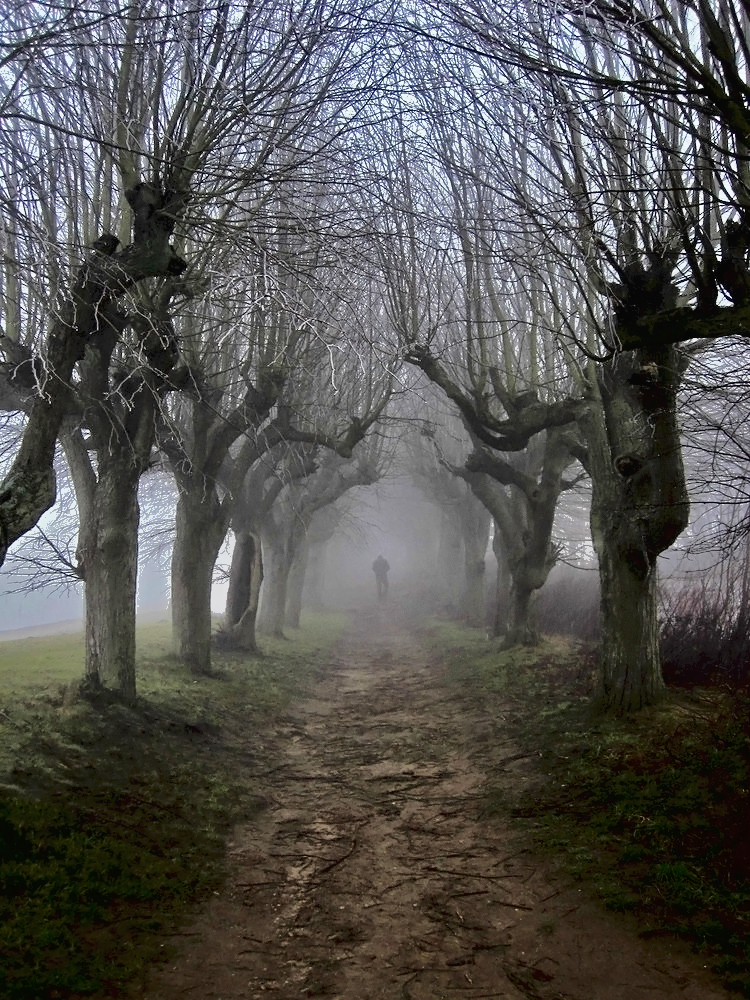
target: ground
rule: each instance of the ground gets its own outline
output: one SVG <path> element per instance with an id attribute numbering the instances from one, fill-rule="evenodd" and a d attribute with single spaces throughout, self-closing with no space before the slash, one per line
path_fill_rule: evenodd
<path id="1" fill-rule="evenodd" d="M 356 615 L 310 698 L 300 699 L 271 731 L 252 734 L 256 762 L 246 780 L 262 785 L 268 806 L 258 818 L 236 828 L 230 843 L 230 878 L 182 932 L 164 941 L 164 961 L 154 964 L 134 996 L 147 1000 L 328 997 L 343 1000 L 439 1000 L 452 997 L 542 1000 L 634 1000 L 639 997 L 708 1000 L 730 997 L 684 946 L 670 941 L 642 940 L 627 919 L 606 913 L 576 888 L 555 877 L 515 830 L 484 814 L 485 788 L 501 769 L 519 783 L 529 782 L 533 761 L 502 737 L 502 720 L 446 687 L 432 656 L 390 602 Z"/>

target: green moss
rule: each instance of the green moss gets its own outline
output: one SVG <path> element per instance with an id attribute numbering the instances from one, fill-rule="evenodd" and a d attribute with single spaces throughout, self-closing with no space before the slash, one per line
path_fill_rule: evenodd
<path id="1" fill-rule="evenodd" d="M 254 733 L 279 715 L 292 698 L 306 691 L 346 622 L 340 615 L 308 618 L 289 641 L 268 643 L 261 657 L 216 656 L 213 676 L 195 679 L 171 656 L 169 631 L 163 623 L 138 630 L 138 705 L 129 708 L 105 697 L 95 702 L 73 697 L 74 689 L 62 687 L 80 676 L 82 649 L 71 636 L 0 646 L 4 659 L 0 682 L 0 783 L 0 999 L 9 1000 L 115 995 L 158 951 L 158 933 L 178 925 L 191 905 L 219 885 L 224 875 L 224 843 L 230 827 L 263 809 L 262 797 L 245 776 L 248 754 L 258 754 Z"/>
<path id="2" fill-rule="evenodd" d="M 592 655 L 584 648 L 558 641 L 508 654 L 467 629 L 435 627 L 432 636 L 446 663 L 446 674 L 458 697 L 470 698 L 503 720 L 503 734 L 538 765 L 521 785 L 504 768 L 489 779 L 485 813 L 512 819 L 565 876 L 586 885 L 612 910 L 636 914 L 642 927 L 682 934 L 711 961 L 728 986 L 750 997 L 750 857 L 746 834 L 750 821 L 750 704 L 714 693 L 674 694 L 664 705 L 618 721 L 596 716 L 589 696 L 593 691 Z"/>

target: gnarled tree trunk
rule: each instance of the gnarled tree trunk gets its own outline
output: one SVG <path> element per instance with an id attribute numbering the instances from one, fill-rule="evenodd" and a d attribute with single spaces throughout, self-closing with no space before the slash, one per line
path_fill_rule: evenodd
<path id="1" fill-rule="evenodd" d="M 588 463 L 593 485 L 591 531 L 600 566 L 602 642 L 601 700 L 605 710 L 621 714 L 659 701 L 664 691 L 659 654 L 656 594 L 658 556 L 674 542 L 687 525 L 689 510 L 675 400 L 685 364 L 677 348 L 668 347 L 622 354 L 599 369 L 598 385 L 602 408 L 591 412 L 584 425 L 588 440 Z"/>
<path id="2" fill-rule="evenodd" d="M 199 478 L 193 484 L 181 483 L 176 513 L 176 530 L 171 569 L 171 587 L 173 642 L 175 653 L 197 675 L 211 673 L 211 594 L 215 562 L 227 531 L 226 516 L 222 511 L 215 489 L 204 486 Z"/>
<path id="3" fill-rule="evenodd" d="M 285 616 L 285 624 L 292 628 L 299 628 L 301 615 L 303 593 L 307 568 L 309 547 L 306 534 L 301 539 L 294 555 L 287 583 L 287 594 Z"/>
<path id="4" fill-rule="evenodd" d="M 508 648 L 519 645 L 534 645 L 540 638 L 534 615 L 535 596 L 545 582 L 556 561 L 558 553 L 552 540 L 555 512 L 560 495 L 564 488 L 563 473 L 574 461 L 571 451 L 571 430 L 564 427 L 554 427 L 544 432 L 544 443 L 538 463 L 538 475 L 524 472 L 484 451 L 475 452 L 468 463 L 465 477 L 475 494 L 492 513 L 510 579 L 510 587 L 505 644 Z"/>
<path id="5" fill-rule="evenodd" d="M 235 543 L 230 571 L 230 577 L 224 621 L 218 638 L 221 645 L 228 648 L 257 653 L 256 623 L 261 586 L 264 576 L 260 539 L 256 533 L 249 531 L 235 532 Z"/>
<path id="6" fill-rule="evenodd" d="M 277 638 L 284 638 L 283 631 L 287 598 L 287 585 L 293 557 L 293 547 L 287 533 L 276 526 L 270 527 L 267 521 L 264 525 L 262 535 L 264 556 L 263 554 L 265 576 L 258 622 L 259 631 Z"/>

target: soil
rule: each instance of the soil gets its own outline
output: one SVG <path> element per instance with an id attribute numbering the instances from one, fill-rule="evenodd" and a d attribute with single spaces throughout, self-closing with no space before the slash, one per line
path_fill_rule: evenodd
<path id="1" fill-rule="evenodd" d="M 248 775 L 254 786 L 261 784 L 270 805 L 259 818 L 236 829 L 229 846 L 231 876 L 186 929 L 164 942 L 164 961 L 151 967 L 140 995 L 148 1000 L 324 997 L 339 1000 L 433 1000 L 456 997 L 537 1000 L 635 1000 L 639 997 L 712 1000 L 730 997 L 679 942 L 641 939 L 628 920 L 606 913 L 580 889 L 558 878 L 513 829 L 482 813 L 487 780 L 502 769 L 511 781 L 534 786 L 534 762 L 503 738 L 501 717 L 459 697 L 441 681 L 442 672 L 390 601 L 359 615 L 339 643 L 312 696 L 297 703 L 273 730 L 251 736 L 266 763 L 265 773 Z"/>

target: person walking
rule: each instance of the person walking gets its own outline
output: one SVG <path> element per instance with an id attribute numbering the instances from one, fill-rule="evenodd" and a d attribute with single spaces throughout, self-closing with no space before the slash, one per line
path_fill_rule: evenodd
<path id="1" fill-rule="evenodd" d="M 379 600 L 384 599 L 388 591 L 388 579 L 387 575 L 390 568 L 389 564 L 385 558 L 380 554 L 372 564 L 372 568 L 375 574 L 377 589 L 377 595 Z"/>

